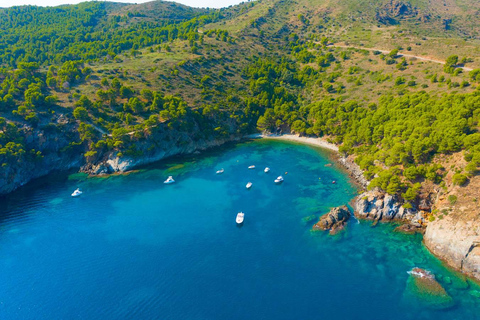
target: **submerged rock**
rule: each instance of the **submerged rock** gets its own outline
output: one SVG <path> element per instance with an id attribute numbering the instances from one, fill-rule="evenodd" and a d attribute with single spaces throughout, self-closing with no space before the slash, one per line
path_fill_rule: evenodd
<path id="1" fill-rule="evenodd" d="M 454 303 L 453 299 L 448 294 L 445 290 L 435 278 L 435 275 L 428 271 L 420 268 L 414 268 L 408 272 L 410 276 L 407 281 L 406 296 L 415 299 L 422 304 L 428 307 L 436 309 L 443 309 L 452 307 Z"/>
<path id="2" fill-rule="evenodd" d="M 479 298 L 480 298 L 480 291 L 475 290 L 471 290 L 470 292 L 469 290 L 469 294 L 474 297 Z"/>
<path id="3" fill-rule="evenodd" d="M 412 224 L 406 223 L 407 224 L 403 224 L 395 228 L 394 231 L 397 232 L 408 234 L 412 234 L 419 233 L 423 234 L 425 229 L 423 228 Z"/>
<path id="4" fill-rule="evenodd" d="M 311 216 L 307 216 L 303 218 L 302 217 L 302 221 L 305 225 L 306 224 L 312 221 L 316 218 L 316 215 L 309 215 Z"/>
<path id="5" fill-rule="evenodd" d="M 330 212 L 320 217 L 319 221 L 313 226 L 312 230 L 321 230 L 325 231 L 330 230 L 331 235 L 332 234 L 342 230 L 346 222 L 350 217 L 351 213 L 347 206 L 343 205 L 343 206 L 332 208 Z"/>

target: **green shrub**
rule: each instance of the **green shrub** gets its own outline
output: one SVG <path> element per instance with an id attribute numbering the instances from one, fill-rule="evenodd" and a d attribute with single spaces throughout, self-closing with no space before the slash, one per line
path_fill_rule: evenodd
<path id="1" fill-rule="evenodd" d="M 448 200 L 451 205 L 454 205 L 457 201 L 458 200 L 457 196 L 453 195 L 449 195 Z"/>
<path id="2" fill-rule="evenodd" d="M 454 185 L 462 186 L 463 185 L 467 182 L 467 177 L 463 174 L 459 173 L 455 173 L 452 178 L 452 181 Z"/>

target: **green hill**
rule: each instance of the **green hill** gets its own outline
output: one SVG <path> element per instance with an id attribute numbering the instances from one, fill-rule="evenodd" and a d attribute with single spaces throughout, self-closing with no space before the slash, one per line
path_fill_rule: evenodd
<path id="1" fill-rule="evenodd" d="M 435 184 L 441 187 L 446 171 L 438 157 L 462 152 L 469 165 L 456 169 L 466 179 L 475 175 L 480 162 L 478 123 L 480 119 L 478 104 L 479 62 L 473 59 L 479 51 L 471 10 L 477 3 L 420 1 L 364 1 L 262 0 L 216 10 L 195 9 L 163 1 L 134 5 L 103 2 L 86 2 L 78 5 L 47 8 L 28 6 L 0 10 L 0 28 L 5 31 L 0 37 L 0 164 L 0 193 L 6 193 L 34 178 L 59 169 L 81 168 L 90 173 L 119 170 L 110 164 L 125 161 L 135 164 L 161 159 L 172 150 L 188 152 L 238 138 L 259 130 L 326 137 L 340 146 L 342 153 L 354 156 L 372 185 L 400 195 L 414 206 L 423 187 Z M 436 60 L 447 61 L 446 67 Z"/>

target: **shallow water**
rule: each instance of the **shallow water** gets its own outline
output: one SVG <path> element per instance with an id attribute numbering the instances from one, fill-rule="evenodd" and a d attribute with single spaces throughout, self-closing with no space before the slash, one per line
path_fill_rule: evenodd
<path id="1" fill-rule="evenodd" d="M 129 175 L 86 179 L 83 175 L 58 176 L 40 180 L 0 201 L 0 319 L 9 319 L 361 319 L 476 319 L 480 308 L 479 288 L 448 270 L 421 246 L 421 237 L 392 233 L 393 225 L 379 225 L 373 228 L 370 223 L 351 220 L 344 232 L 336 236 L 310 231 L 312 224 L 331 207 L 347 204 L 356 193 L 343 173 L 334 167 L 324 167 L 329 161 L 323 152 L 311 147 L 275 141 L 255 141 L 228 147 L 196 157 L 178 158 L 152 166 Z M 446 310 L 429 309 L 406 293 L 407 273 L 414 265 L 431 270 L 455 301 L 455 306 Z M 245 224 L 239 228 L 234 222 L 238 211 L 245 211 Z M 85 192 L 80 198 L 71 198 L 70 194 L 78 186 Z M 168 175 L 173 175 L 177 183 L 168 186 L 162 183 Z M 281 173 L 286 180 L 281 186 L 272 182 Z M 307 223 L 304 218 L 315 214 L 317 219 Z M 244 188 L 248 181 L 254 182 L 251 191 Z M 226 169 L 222 176 L 214 173 L 220 168 Z M 269 174 L 263 172 L 264 166 L 272 168 Z M 253 170 L 246 169 L 251 164 L 258 166 Z"/>

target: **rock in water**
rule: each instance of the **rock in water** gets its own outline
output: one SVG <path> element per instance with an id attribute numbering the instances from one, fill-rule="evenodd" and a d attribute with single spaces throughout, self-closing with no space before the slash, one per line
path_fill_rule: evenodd
<path id="1" fill-rule="evenodd" d="M 407 281 L 406 296 L 413 298 L 420 302 L 421 304 L 434 309 L 443 309 L 452 307 L 454 304 L 453 300 L 435 278 L 435 276 L 429 271 L 419 268 L 414 268 L 408 272 L 410 276 Z"/>
<path id="2" fill-rule="evenodd" d="M 325 231 L 329 229 L 332 234 L 342 229 L 346 222 L 350 217 L 351 213 L 347 206 L 343 205 L 345 206 L 336 207 L 330 210 L 330 212 L 320 217 L 319 221 L 313 226 L 312 230 L 321 230 Z"/>

